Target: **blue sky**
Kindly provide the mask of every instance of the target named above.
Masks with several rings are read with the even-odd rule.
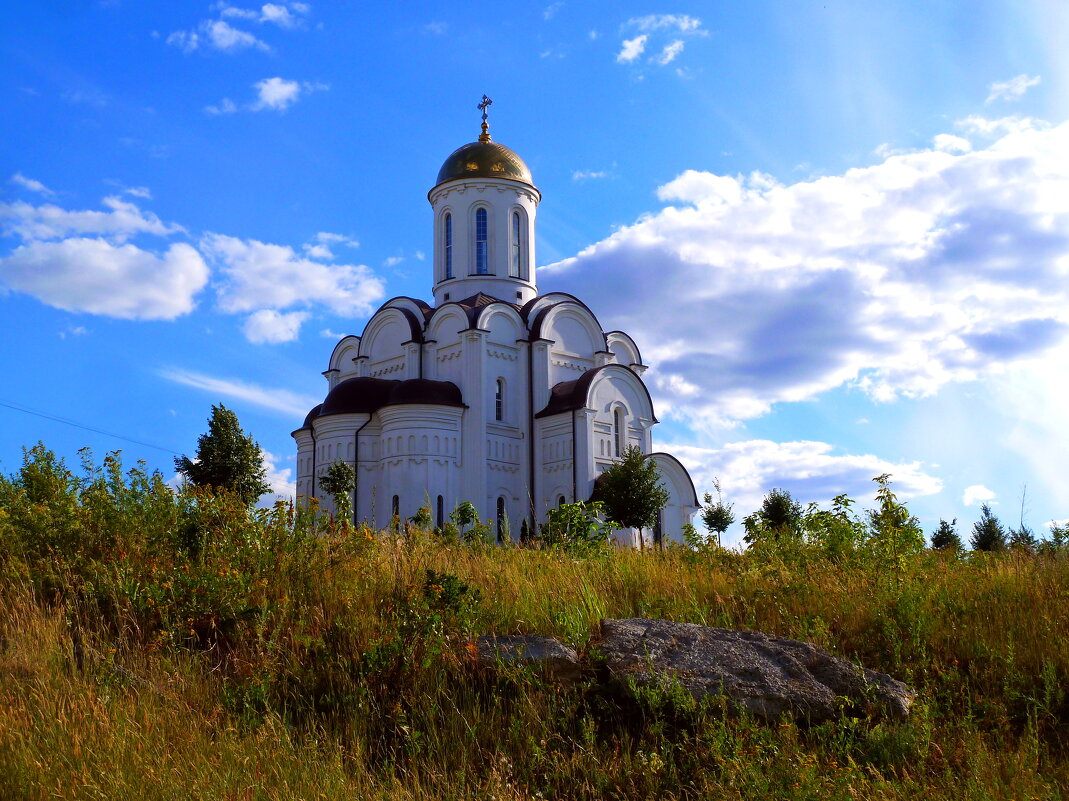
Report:
[[[660,419],[654,442],[682,456],[704,492],[715,475],[743,515],[774,485],[816,502],[843,491],[870,502],[873,475],[888,472],[930,532],[942,516],[970,525],[984,500],[1016,525],[1026,489],[1025,521],[1035,528],[1069,517],[1069,488],[1063,479],[1069,424],[1063,411],[1069,358],[1069,52],[1069,7],[1062,2],[963,2],[481,3],[146,3],[13,1],[0,7],[0,97],[6,122],[0,150],[0,470],[17,469],[22,447],[41,440],[73,463],[81,446],[143,460],[170,476],[172,453],[192,453],[214,401],[230,405],[268,454],[272,480],[282,493],[293,480],[292,430],[326,389],[321,375],[337,334],[358,333],[378,303],[397,294],[430,298],[428,190],[444,157],[478,133],[477,101],[492,96],[491,133],[525,158],[543,195],[538,224],[539,288],[578,293],[608,328],[627,329],[641,346]]]

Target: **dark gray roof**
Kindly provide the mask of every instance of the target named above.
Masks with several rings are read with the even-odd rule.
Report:
[[[315,419],[336,414],[372,413],[386,406],[412,404],[426,404],[444,406],[465,407],[460,389],[451,382],[421,379],[394,380],[371,377],[353,377],[340,382],[328,394],[324,402],[311,410],[305,420],[303,428],[310,428]]]

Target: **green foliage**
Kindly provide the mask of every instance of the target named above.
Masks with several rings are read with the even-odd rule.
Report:
[[[1022,523],[1017,529],[1011,529],[1008,542],[1009,548],[1019,551],[1030,554],[1036,553],[1040,545],[1040,541],[1029,528]]]
[[[432,516],[429,506],[424,505],[420,507],[414,515],[408,519],[418,529],[425,531],[430,531],[432,524]]]
[[[770,544],[790,544],[799,540],[801,535],[800,526],[802,515],[802,506],[791,495],[789,491],[774,487],[765,497],[760,509],[743,520],[745,530],[744,541],[750,545],[762,548]]]
[[[629,446],[620,459],[608,468],[596,481],[592,501],[603,503],[606,514],[624,528],[652,528],[656,526],[661,511],[669,499],[669,493],[662,484],[660,474],[654,461],[645,457],[637,446]]]
[[[821,510],[811,503],[803,515],[800,524],[807,542],[820,556],[837,561],[848,558],[856,553],[865,540],[866,532],[865,525],[851,508],[855,502],[843,493],[833,498],[831,510]]]
[[[601,558],[582,559],[570,548],[471,548],[426,537],[379,537],[367,527],[345,531],[326,525],[314,508],[250,510],[238,495],[195,488],[177,494],[140,466],[126,470],[116,453],[73,472],[42,446],[27,451],[20,471],[0,478],[0,798],[491,798],[558,798],[899,799],[1062,798],[1069,779],[1068,628],[1069,559],[1055,557],[1066,544],[1066,532],[1057,526],[1043,544],[1052,556],[1015,551],[978,559],[951,559],[923,550],[900,554],[895,583],[885,581],[886,561],[866,542],[849,550],[828,543],[856,542],[858,519],[846,497],[802,515],[795,563],[759,550],[597,550]],[[717,699],[696,702],[673,681],[640,689],[637,700],[595,679],[561,685],[529,670],[487,670],[476,660],[475,634],[536,633],[562,637],[597,659],[591,641],[601,618],[643,615],[773,633],[807,641],[914,685],[919,695],[909,720],[878,722],[844,710],[842,719],[811,727],[731,716]],[[875,512],[904,525],[893,494]],[[196,550],[181,545],[186,526],[198,533]],[[598,526],[596,510],[588,508],[577,528]]]
[[[342,461],[335,461],[330,465],[325,474],[319,478],[319,485],[322,490],[332,496],[334,503],[336,517],[344,523],[352,524],[352,494],[356,486],[356,475],[352,466]]]
[[[578,502],[566,503],[549,510],[546,523],[541,525],[539,540],[545,547],[560,548],[574,554],[585,556],[604,552],[608,544],[611,531],[622,526],[614,522],[605,520],[605,507],[601,501]]]
[[[964,550],[964,546],[957,532],[956,525],[956,517],[952,521],[948,522],[944,519],[940,519],[939,525],[936,531],[931,535],[931,545],[933,550],[943,551],[952,553],[959,554]]]
[[[710,493],[705,493],[703,497],[703,506],[700,513],[703,523],[711,536],[715,537],[717,546],[722,543],[722,535],[736,519],[733,510],[733,503],[724,503],[718,478],[713,478],[713,486],[716,492],[716,498],[715,503]]]
[[[970,539],[970,546],[975,551],[995,552],[1005,550],[1007,546],[1007,538],[1005,530],[998,518],[992,511],[989,505],[985,503],[981,508],[981,519],[973,524],[973,533]]]
[[[866,545],[884,565],[901,570],[905,565],[907,558],[923,550],[925,545],[925,538],[918,519],[911,515],[907,507],[899,502],[891,487],[890,474],[884,474],[873,479],[877,484],[877,508],[869,511],[869,536]]]
[[[244,433],[234,412],[220,404],[213,405],[208,432],[199,437],[196,457],[192,460],[184,455],[175,459],[175,468],[195,486],[236,493],[248,505],[252,505],[264,494],[271,490],[266,481],[266,471],[259,446],[252,438]]]

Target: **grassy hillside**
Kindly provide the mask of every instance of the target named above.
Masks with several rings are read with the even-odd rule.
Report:
[[[75,477],[42,449],[34,449],[20,473],[0,479],[0,798],[407,798],[1053,799],[1069,789],[1069,561],[1061,553],[958,556],[924,551],[890,561],[862,550],[832,559],[815,551],[765,548],[741,555],[715,549],[607,552],[579,558],[564,551],[448,544],[414,528],[405,536],[336,527],[282,506],[250,516],[235,499],[172,493],[159,478],[124,470],[114,458]],[[810,729],[785,721],[774,727],[727,715],[716,703],[696,705],[677,693],[647,691],[636,704],[595,683],[561,688],[528,671],[480,671],[471,658],[470,635],[486,633],[551,633],[583,648],[603,618],[646,615],[802,638],[908,682],[920,690],[912,719],[896,725],[849,717]]]

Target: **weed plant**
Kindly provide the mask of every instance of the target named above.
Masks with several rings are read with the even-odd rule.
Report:
[[[1038,556],[1019,551],[969,555],[905,549],[884,534],[879,553],[854,546],[861,535],[839,504],[826,520],[835,542],[801,538],[739,554],[711,546],[578,554],[564,549],[503,547],[436,536],[413,524],[382,533],[283,505],[251,512],[233,495],[173,490],[138,466],[125,472],[116,453],[76,474],[39,446],[16,474],[0,478],[0,798],[701,799],[1062,799],[1069,784],[1069,604],[1069,562],[1057,548]],[[733,715],[716,699],[698,703],[671,685],[644,690],[633,700],[622,689],[593,680],[564,687],[533,670],[482,668],[473,657],[472,637],[487,633],[541,633],[587,649],[602,617],[651,616],[731,628],[749,628],[808,641],[912,684],[919,692],[912,717],[896,724],[851,717],[809,728],[787,720],[772,725]],[[909,518],[884,502],[876,523],[908,532]]]

